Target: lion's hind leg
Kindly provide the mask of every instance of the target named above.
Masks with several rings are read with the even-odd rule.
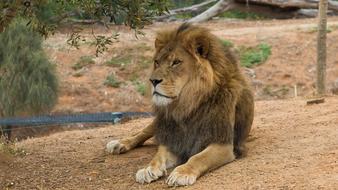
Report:
[[[234,129],[234,152],[236,156],[236,158],[240,158],[246,154],[246,150],[245,143],[250,133],[254,115],[254,102],[252,92],[246,89],[244,90],[243,90],[242,94],[236,106],[235,124]]]

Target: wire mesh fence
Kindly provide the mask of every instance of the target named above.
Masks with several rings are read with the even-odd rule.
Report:
[[[111,123],[115,124],[125,118],[127,118],[150,117],[153,115],[148,112],[100,112],[102,113],[79,114],[57,115],[47,115],[31,117],[26,117],[4,118],[0,118],[0,124],[2,132],[11,131],[10,127],[5,126],[15,126],[19,128],[25,128],[35,126],[33,127],[38,127],[52,125],[60,125],[74,123]]]

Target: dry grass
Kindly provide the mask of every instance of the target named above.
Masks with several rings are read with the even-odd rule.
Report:
[[[8,141],[4,136],[0,136],[0,153],[7,155],[20,156],[24,156],[26,154],[25,150],[16,146],[16,141]]]

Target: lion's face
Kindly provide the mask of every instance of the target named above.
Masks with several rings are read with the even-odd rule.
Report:
[[[220,83],[225,82],[228,75],[227,71],[235,64],[228,64],[228,61],[224,59],[224,50],[222,45],[218,39],[205,29],[199,27],[195,27],[188,24],[182,24],[179,28],[171,30],[164,30],[158,33],[155,44],[154,67],[150,79],[152,86],[152,100],[156,107],[168,107],[169,109],[176,118],[185,116],[198,107],[205,97],[210,96]]]
[[[192,78],[194,73],[195,67],[195,61],[191,55],[179,44],[169,44],[160,51],[154,55],[154,68],[150,78],[152,85],[152,100],[155,105],[160,106],[165,106],[180,98],[181,93],[187,84]]]

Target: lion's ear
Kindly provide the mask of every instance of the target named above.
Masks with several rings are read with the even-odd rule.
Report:
[[[210,43],[208,39],[208,38],[201,37],[197,37],[193,40],[192,45],[193,45],[192,47],[192,51],[198,55],[204,58],[207,58],[208,56],[209,51],[210,47]]]
[[[160,50],[163,46],[163,42],[161,42],[157,37],[155,40],[155,48],[156,50]]]

